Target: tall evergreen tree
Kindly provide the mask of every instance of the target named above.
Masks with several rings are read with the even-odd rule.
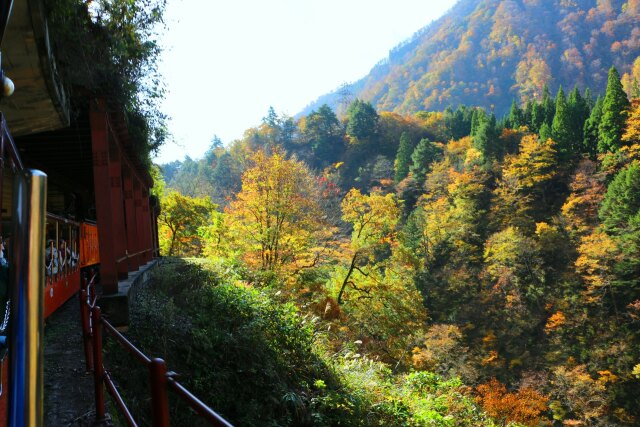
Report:
[[[498,158],[502,156],[502,150],[499,146],[498,135],[499,137],[495,115],[493,113],[488,117],[485,115],[479,122],[476,133],[473,137],[473,145],[482,153],[485,160],[487,160]]]
[[[399,146],[394,165],[395,171],[395,182],[397,183],[403,180],[408,175],[411,162],[411,157],[413,150],[413,145],[410,136],[407,132],[403,132],[400,138]]]
[[[582,152],[589,155],[593,159],[595,159],[598,151],[598,141],[599,127],[602,116],[603,98],[599,96],[598,97],[588,119],[585,121],[583,129],[583,143]]]
[[[640,218],[640,167],[638,163],[634,162],[618,173],[608,187],[607,192],[604,198],[599,212],[599,216],[602,221],[606,231],[613,234],[622,232],[634,217]]]
[[[598,130],[598,151],[602,153],[618,151],[622,144],[621,137],[624,132],[626,119],[630,104],[626,94],[621,83],[619,74],[614,66],[609,70],[608,81],[602,108],[602,116]]]
[[[551,128],[547,123],[543,123],[539,131],[539,139],[542,141],[546,141],[551,138],[552,140],[552,132]]]
[[[460,105],[454,112],[449,106],[444,112],[444,122],[448,132],[448,137],[455,140],[459,139],[470,134],[471,123],[474,110],[470,109],[463,105]]]
[[[521,126],[525,125],[524,117],[524,113],[520,107],[519,107],[514,99],[511,104],[510,111],[508,117],[508,121],[507,126],[513,129],[517,129]]]
[[[591,111],[595,105],[595,101],[592,94],[591,90],[588,88],[586,88],[584,94],[583,98],[587,106],[589,112],[590,111]]]
[[[557,143],[556,148],[561,159],[566,160],[570,158],[572,153],[571,147],[572,143],[571,138],[571,121],[570,112],[562,86],[561,85],[556,96],[555,113],[551,127],[551,138]]]
[[[544,123],[546,123],[546,114],[545,109],[543,104],[535,101],[532,102],[531,125],[531,132],[538,132]],[[549,121],[548,125],[550,126],[551,124]]]
[[[529,128],[529,130],[534,131],[533,120],[533,115],[534,103],[535,102],[530,99],[526,102],[525,108],[523,114],[523,119],[525,123]]]
[[[470,136],[475,136],[477,132],[479,126],[485,119],[486,121],[486,113],[483,109],[479,108],[474,108],[473,111],[471,119],[471,123]]]
[[[431,165],[434,161],[438,160],[442,153],[440,149],[432,142],[425,138],[423,138],[416,147],[411,156],[412,164],[409,168],[414,180],[421,185],[422,185],[431,167]]]
[[[547,85],[545,85],[543,91],[542,103],[541,104],[543,108],[544,114],[544,120],[550,127],[552,124],[555,113],[555,102],[550,93],[549,89]]]
[[[582,97],[577,86],[576,85],[569,95],[567,104],[569,109],[570,123],[570,134],[571,146],[574,153],[581,153],[583,137],[583,130],[585,122],[589,117],[589,106],[586,99]]]

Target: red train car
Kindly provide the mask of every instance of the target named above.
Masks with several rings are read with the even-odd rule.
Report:
[[[54,312],[65,302],[80,290],[81,272],[85,269],[97,266],[100,262],[99,253],[97,225],[90,223],[79,223],[72,220],[48,213],[46,218],[45,271],[44,315],[45,319]]]

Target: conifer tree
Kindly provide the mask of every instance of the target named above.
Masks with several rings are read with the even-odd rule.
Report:
[[[531,124],[531,132],[538,132],[542,126],[546,121],[546,115],[544,105],[538,102],[533,101],[532,105]],[[546,123],[549,125],[551,123]]]
[[[508,126],[513,129],[517,129],[521,126],[525,124],[523,111],[520,109],[515,100],[513,100],[511,106],[508,118]]]
[[[588,109],[588,111],[591,111],[595,105],[595,101],[592,94],[590,89],[586,87],[583,98]]]
[[[410,169],[414,180],[420,184],[424,182],[426,176],[430,169],[432,163],[440,157],[441,151],[434,143],[425,138],[423,138],[416,147],[411,156],[412,162]]]
[[[598,151],[602,153],[618,151],[622,144],[621,137],[624,132],[626,119],[630,105],[621,83],[619,74],[614,66],[609,71],[607,87],[602,107],[602,117],[598,129]]]
[[[480,151],[486,160],[499,157],[502,155],[502,151],[498,144],[499,143],[498,138],[499,134],[497,129],[497,125],[495,116],[493,113],[488,117],[484,116],[479,122],[476,133],[473,137],[473,146]]]
[[[459,139],[470,134],[470,130],[472,117],[475,111],[474,109],[470,109],[463,105],[460,105],[454,112],[449,106],[444,112],[444,122],[448,132],[448,137],[455,140]]]
[[[570,123],[569,131],[572,150],[575,153],[580,153],[582,146],[583,134],[583,130],[585,122],[589,117],[589,110],[590,108],[587,101],[580,93],[580,92],[576,85],[569,95],[567,103],[569,109]]]
[[[542,103],[541,104],[543,108],[544,114],[544,121],[551,127],[555,112],[555,102],[550,93],[549,89],[547,85],[545,85],[543,91]]]
[[[637,217],[640,213],[640,167],[638,163],[634,162],[618,173],[609,186],[599,211],[599,216],[603,223],[605,230],[612,234],[619,233],[626,228],[633,217]]]
[[[479,126],[485,119],[486,121],[486,112],[482,109],[478,108],[474,108],[472,115],[471,122],[471,127],[470,136],[475,136],[477,132]]]
[[[413,149],[410,136],[406,131],[401,134],[399,146],[394,165],[395,169],[395,182],[397,183],[403,180],[408,175],[411,162],[411,157]]]
[[[588,119],[585,121],[583,129],[583,143],[582,152],[587,154],[594,160],[596,156],[598,147],[598,139],[599,127],[602,116],[603,97],[598,96],[598,97]]]
[[[570,114],[565,95],[561,85],[556,96],[555,113],[551,127],[551,138],[557,143],[556,148],[557,149],[561,159],[566,160],[571,156],[571,122]]]
[[[540,129],[539,134],[539,138],[541,141],[545,141],[549,139],[552,139],[552,130],[550,126],[546,123],[543,123]]]
[[[524,109],[523,116],[524,123],[528,126],[530,130],[534,130],[533,121],[533,115],[534,103],[533,101],[529,99],[526,104]]]

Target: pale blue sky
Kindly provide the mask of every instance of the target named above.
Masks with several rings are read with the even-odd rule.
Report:
[[[454,4],[455,0],[169,0],[166,12],[167,29],[161,41],[165,48],[160,69],[167,83],[167,94],[162,110],[171,117],[169,125],[175,141],[166,143],[155,162],[161,163],[183,159],[185,155],[199,159],[209,146],[213,136],[218,135],[225,144],[241,137],[245,130],[259,124],[271,105],[280,114],[295,115],[313,100],[347,82],[352,82],[366,75],[375,63],[386,57],[389,50],[421,28],[440,16]]]

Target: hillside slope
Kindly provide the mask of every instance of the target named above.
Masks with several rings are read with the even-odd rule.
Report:
[[[505,113],[513,99],[523,100],[540,97],[545,83],[554,93],[559,86],[589,88],[596,93],[604,92],[608,69],[614,64],[622,74],[640,74],[640,66],[633,72],[633,62],[640,54],[640,2],[634,0],[460,0],[445,16],[420,30],[410,39],[390,51],[388,58],[376,65],[367,76],[347,87],[349,95],[369,101],[380,110],[409,114],[422,110],[438,110],[461,104],[493,108],[498,115]],[[338,111],[346,93],[343,88],[323,96],[309,105],[301,114],[306,114],[326,103]]]

